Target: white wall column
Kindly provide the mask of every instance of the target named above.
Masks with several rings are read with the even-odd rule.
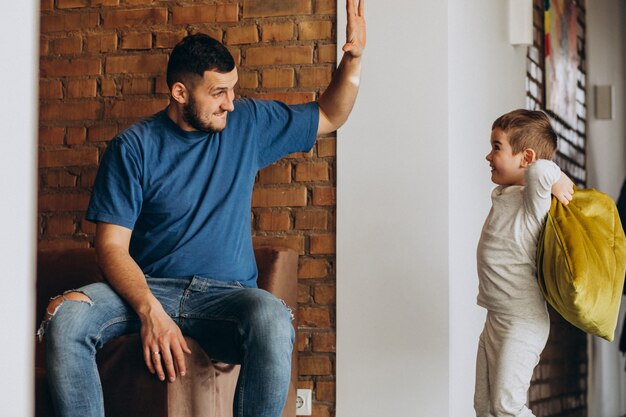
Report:
[[[36,173],[37,103],[39,39],[39,2],[4,2],[3,7],[3,23],[0,27],[0,50],[4,56],[0,63],[0,76],[5,86],[2,104],[0,104],[0,124],[3,130],[2,151],[0,155],[0,186],[3,196],[0,206],[0,228],[3,236],[0,240],[0,263],[3,273],[0,283],[0,292],[3,296],[0,305],[0,334],[4,335],[0,359],[0,369],[3,376],[0,383],[0,416],[31,416],[34,412],[33,402],[34,320],[34,260],[36,233]]]

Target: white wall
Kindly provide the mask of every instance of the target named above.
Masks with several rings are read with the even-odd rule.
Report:
[[[503,113],[525,106],[526,46],[510,46],[508,39],[508,15],[507,2],[499,0],[449,0],[448,32],[449,36],[449,63],[448,67],[449,85],[449,228],[450,336],[450,416],[472,416],[473,389],[475,366],[476,343],[484,322],[485,310],[476,306],[477,279],[475,250],[483,223],[491,206],[490,193],[494,186],[490,180],[490,171],[485,157],[490,148],[489,141],[492,122]]]
[[[587,4],[588,98],[588,185],[609,194],[616,199],[626,175],[626,2],[622,0],[592,0]],[[618,342],[609,343],[599,338],[592,338],[591,358],[590,398],[591,406],[589,415],[596,417],[616,417],[626,414],[626,374],[624,370],[624,360],[618,349]],[[614,116],[612,120],[599,120],[595,118],[594,85],[612,85],[614,96]],[[617,341],[621,333],[624,307],[622,304],[622,314],[616,333]]]
[[[485,314],[475,305],[477,286],[474,249],[489,206],[489,171],[485,160],[491,123],[499,114],[524,105],[525,49],[508,45],[506,2],[499,0],[463,1],[396,0],[385,2],[366,2],[368,41],[359,98],[349,121],[338,134],[337,312],[337,417],[424,416],[473,416],[472,401],[476,344]],[[338,28],[344,26],[343,1],[338,1]]]
[[[2,235],[0,242],[0,262],[2,266],[0,314],[0,332],[3,336],[0,363],[0,416],[29,416],[33,414],[33,398],[34,286],[33,258],[35,246],[36,150],[38,50],[39,29],[33,22],[39,22],[38,2],[5,2],[2,9],[3,23],[0,27],[0,47],[3,57],[0,61],[0,78],[4,83],[3,101],[0,105],[0,125],[3,131],[2,150],[0,154],[0,189],[3,195],[0,205],[0,228]]]

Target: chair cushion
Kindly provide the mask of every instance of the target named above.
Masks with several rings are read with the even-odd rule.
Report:
[[[537,263],[539,285],[546,299],[554,309],[572,324],[586,332],[613,341],[624,283],[624,275],[626,267],[626,240],[615,204],[609,196],[593,189],[575,190],[572,202],[566,206],[553,199],[543,234],[539,239]]]

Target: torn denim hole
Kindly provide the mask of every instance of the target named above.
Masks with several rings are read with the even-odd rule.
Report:
[[[289,306],[288,306],[284,300],[280,299],[280,300],[284,306],[288,311],[290,315],[291,319],[291,321],[295,320],[295,316],[293,312],[293,309]]]
[[[49,322],[53,316],[57,313],[60,307],[67,301],[73,301],[87,304],[91,306],[93,305],[93,301],[82,291],[74,289],[66,291],[62,294],[51,298],[45,312],[45,317],[37,331],[36,335],[39,342],[42,342],[45,332]],[[60,299],[62,300],[55,306],[53,311],[49,311],[50,304],[54,302]],[[84,297],[73,298],[75,297],[67,297],[65,296],[71,293],[76,294]]]

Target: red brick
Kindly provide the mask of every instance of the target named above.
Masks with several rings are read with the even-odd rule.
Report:
[[[120,2],[120,0],[91,0],[91,5],[92,7],[101,6],[119,6]]]
[[[166,76],[165,75],[161,75],[156,77],[155,82],[155,93],[158,94],[168,94],[169,92],[169,88],[167,84]]]
[[[298,309],[299,321],[299,325],[310,327],[328,327],[331,325],[330,316],[328,308],[324,307],[302,307]]]
[[[315,388],[315,399],[319,401],[334,402],[336,398],[336,389],[335,382],[331,381],[317,381]]]
[[[42,194],[40,193],[38,201],[39,205],[39,211],[45,212],[52,211],[50,212],[73,211],[86,211],[90,196],[90,193],[52,194]]]
[[[325,161],[319,161],[317,162],[304,162],[296,164],[295,177],[296,181],[302,182],[311,181],[329,181],[329,164]]]
[[[87,7],[89,4],[89,0],[57,0],[57,8],[60,9],[65,9],[78,8]]]
[[[314,381],[312,380],[299,380],[297,383],[297,388],[300,389],[309,389],[313,390],[314,388]]]
[[[59,99],[63,98],[62,84],[60,80],[39,80],[39,99]]]
[[[286,236],[253,236],[253,244],[256,246],[273,246],[284,247],[289,248],[294,250],[300,254],[304,254],[304,237],[300,235],[290,235]]]
[[[147,54],[143,54],[139,55],[132,55],[108,57],[106,60],[106,74],[139,74],[143,73],[150,74],[158,74],[163,73],[166,69],[168,56],[164,54],[149,55]]]
[[[262,71],[262,84],[264,88],[289,88],[294,86],[295,82],[295,73],[293,68],[273,68]]]
[[[283,163],[279,162],[266,167],[259,171],[258,178],[258,184],[287,184],[291,183],[291,164],[287,163]]]
[[[99,120],[102,106],[101,103],[95,102],[72,102],[69,103],[42,104],[40,108],[40,120],[44,121],[59,120],[76,121]]]
[[[300,355],[298,361],[299,365],[298,369],[300,375],[328,375],[332,373],[332,365],[328,356],[324,355],[318,355],[312,356],[304,355]]]
[[[331,38],[332,34],[332,22],[328,21],[304,21],[299,24],[299,40],[310,40],[327,39]]]
[[[333,332],[324,332],[322,333],[313,333],[311,339],[312,351],[317,352],[336,352],[336,334]]]
[[[40,3],[40,11],[52,11],[54,8],[54,0],[41,0]]]
[[[105,111],[105,119],[136,119],[152,115],[157,112],[164,109],[167,105],[169,101],[166,99],[151,99],[147,100],[118,100],[107,104]]]
[[[258,78],[258,72],[254,71],[239,71],[238,89],[255,89],[259,87]]]
[[[238,4],[234,3],[235,4],[224,4],[181,7],[176,7],[172,9],[172,20],[173,24],[186,24],[203,23],[226,22],[238,22]]]
[[[55,236],[72,235],[75,229],[74,218],[69,216],[53,216],[47,219],[46,236]]]
[[[292,0],[288,1],[280,0],[243,0],[243,18],[258,17],[287,16],[306,14],[312,13],[311,0]]]
[[[271,207],[294,206],[306,206],[307,202],[307,192],[306,187],[299,187],[291,188],[282,187],[278,188],[255,188],[253,192],[252,201],[252,207]]]
[[[188,34],[185,30],[177,30],[179,31],[163,32],[155,32],[155,48],[172,48],[181,40]]]
[[[147,8],[145,9],[136,9],[107,11],[103,12],[103,27],[107,29],[116,29],[133,28],[143,26],[162,25],[167,23],[167,8]]]
[[[96,97],[97,93],[97,79],[82,79],[80,80],[69,80],[67,84],[67,98],[83,98]]]
[[[39,159],[39,167],[43,168],[52,167],[81,166],[90,165],[96,165],[98,162],[98,152],[97,148],[77,148],[75,149],[52,150],[40,152]]]
[[[261,38],[263,42],[273,42],[288,41],[294,39],[294,24],[291,22],[282,22],[278,23],[270,23],[261,25],[262,31]]]
[[[64,239],[65,240],[45,240],[39,241],[37,246],[39,250],[53,250],[51,249],[60,250],[64,250],[78,248],[85,248],[89,247],[89,242],[85,240],[84,241]]]
[[[125,0],[125,4],[130,5],[150,5],[154,3],[154,0]]]
[[[278,212],[268,211],[264,211],[259,213],[257,226],[258,226],[258,230],[265,231],[288,231],[291,227],[291,219],[289,213],[284,211]]]
[[[303,352],[307,350],[309,345],[309,333],[303,332],[298,331],[297,335],[296,336],[296,348],[298,352]]]
[[[320,206],[331,206],[336,204],[336,187],[331,187],[322,186],[318,187],[314,187],[312,191],[312,201],[313,205]]]
[[[257,25],[247,25],[243,26],[230,27],[226,29],[224,40],[225,44],[233,45],[240,44],[247,44],[258,43],[259,39]]]
[[[66,141],[68,145],[73,145],[84,144],[86,141],[86,127],[67,127],[67,137]]]
[[[295,229],[300,230],[326,230],[328,226],[328,212],[321,210],[297,210],[295,218]]]
[[[79,232],[82,233],[89,235],[95,235],[96,229],[96,225],[93,223],[83,219],[78,226],[79,226]]]
[[[324,234],[322,235],[314,235],[310,236],[310,252],[313,256],[313,254],[335,254],[336,239],[334,234]]]
[[[109,141],[119,133],[119,128],[115,125],[96,125],[98,126],[93,126],[88,129],[88,133],[87,138],[89,142],[96,142]]]
[[[303,279],[320,278],[325,278],[328,274],[328,261],[325,259],[321,259],[301,258],[299,262],[298,274],[298,278]]]
[[[320,138],[316,141],[317,151],[317,156],[321,158],[326,157],[332,157],[336,156],[336,139],[334,136],[329,138]]]
[[[286,65],[309,64],[313,62],[313,50],[311,45],[302,45],[304,46],[255,47],[249,48],[246,52],[246,66],[271,65]]]
[[[335,286],[334,284],[316,284],[313,289],[313,298],[315,303],[321,305],[332,305],[336,303]]]
[[[332,69],[327,66],[318,66],[316,67],[304,67],[300,69],[299,74],[299,86],[306,87],[326,87],[330,82],[332,75]]]
[[[312,416],[317,417],[329,417],[331,416],[331,412],[328,405],[322,404],[313,403],[312,406]]]
[[[77,176],[66,171],[58,171],[48,170],[46,174],[46,179],[45,183],[47,188],[72,188],[76,187],[77,183]]]
[[[80,187],[87,189],[90,189],[94,185],[96,174],[97,176],[97,169],[88,169],[83,171],[80,177]]]
[[[75,76],[98,75],[101,73],[101,60],[97,58],[77,58],[75,59],[64,59],[58,60],[42,59],[40,63],[40,69],[41,77],[58,77]]]
[[[39,127],[39,145],[61,145],[64,143],[65,129],[61,127]]]
[[[41,33],[64,31],[83,30],[97,27],[99,23],[99,13],[95,12],[90,12],[88,13],[71,13],[51,15],[45,15],[41,17]]]
[[[101,81],[100,94],[104,97],[112,97],[116,96],[117,92],[117,86],[115,80],[110,78],[103,78]]]
[[[52,50],[54,54],[63,55],[67,55],[78,54],[82,52],[82,38],[78,36],[71,36],[64,38],[56,39],[52,40]]]
[[[335,16],[337,11],[336,7],[337,3],[336,0],[316,0],[315,5],[315,10],[314,15],[322,15],[326,14]]]
[[[154,88],[154,78],[131,78],[129,79],[125,79],[122,86],[122,91],[123,95],[131,95],[142,94],[146,95],[152,93]]]
[[[40,57],[47,56],[49,53],[50,48],[49,46],[49,42],[45,39],[42,37],[40,38],[39,47]]]
[[[289,104],[301,104],[310,102],[315,100],[315,92],[273,92],[271,93],[253,93],[249,94],[249,97],[264,100],[277,100]]]
[[[298,284],[298,289],[297,300],[299,304],[310,304],[312,298],[310,292],[310,286],[302,284]]]
[[[118,42],[117,33],[113,32],[109,33],[106,33],[90,35],[86,36],[86,51],[92,53],[98,53],[113,52],[117,50],[117,46]]]
[[[120,48],[124,50],[139,49],[150,49],[152,46],[152,34],[149,32],[127,32],[122,34],[121,44]]]
[[[318,45],[318,63],[336,63],[337,59],[337,44],[327,44],[325,45]]]

